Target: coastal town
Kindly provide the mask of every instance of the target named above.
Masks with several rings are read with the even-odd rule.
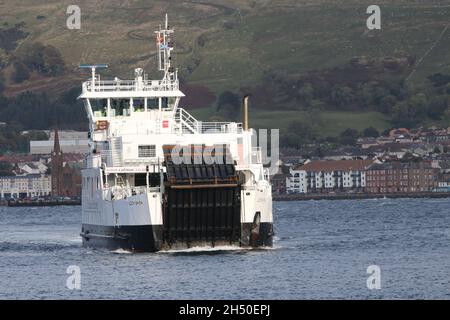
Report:
[[[450,129],[432,127],[413,129],[397,128],[389,130],[384,134],[377,137],[359,137],[352,146],[342,146],[324,151],[317,152],[321,145],[309,145],[295,153],[282,151],[280,155],[280,168],[278,174],[271,176],[274,200],[338,199],[384,197],[443,197],[450,196]],[[8,153],[0,156],[0,200],[2,204],[13,204],[31,202],[62,200],[70,200],[79,201],[81,194],[81,173],[86,155],[89,151],[88,132],[48,130],[48,140],[29,141],[29,154],[18,154]]]
[[[79,204],[81,193],[81,170],[83,166],[85,153],[88,153],[87,134],[82,132],[68,131],[59,132],[55,130],[49,133],[49,141],[30,141],[30,154],[9,154],[0,156],[0,204],[19,205],[34,204],[47,205],[59,203],[64,204]]]
[[[446,129],[432,127],[410,130],[403,128],[391,129],[387,134],[376,137],[364,137],[356,140],[355,146],[345,146],[317,156],[284,157],[282,172],[272,177],[273,191],[277,196],[290,195],[292,199],[325,198],[371,197],[380,196],[431,196],[439,194],[443,196],[450,191],[450,128]]]

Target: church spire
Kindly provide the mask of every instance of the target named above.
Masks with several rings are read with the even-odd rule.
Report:
[[[54,145],[53,150],[51,155],[52,171],[52,196],[60,196],[64,195],[63,192],[63,158],[61,149],[60,144],[58,131],[55,127],[54,134]]]
[[[60,154],[61,152],[59,140],[59,136],[58,131],[55,127],[54,134],[54,143],[53,152],[56,154]]]

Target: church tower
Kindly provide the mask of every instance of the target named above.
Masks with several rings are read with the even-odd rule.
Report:
[[[52,196],[64,196],[63,187],[63,155],[60,147],[58,131],[59,130],[55,129],[54,134],[54,145],[53,150],[51,156],[51,168],[52,192]]]

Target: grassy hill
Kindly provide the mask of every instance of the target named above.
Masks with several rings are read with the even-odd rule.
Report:
[[[154,79],[160,76],[155,71],[155,44],[153,32],[163,20],[163,15],[167,12],[176,31],[176,63],[179,67],[183,81],[191,85],[205,86],[217,95],[226,90],[237,92],[260,86],[272,75],[294,80],[309,73],[341,67],[355,57],[383,58],[388,57],[412,57],[415,63],[401,75],[404,79],[410,75],[409,86],[419,86],[427,81],[427,77],[436,73],[450,74],[450,30],[446,29],[450,20],[450,1],[415,1],[411,0],[377,1],[382,10],[382,29],[369,32],[366,27],[366,8],[374,1],[333,0],[215,0],[187,1],[101,0],[80,2],[82,26],[80,30],[68,30],[66,26],[66,9],[73,1],[49,0],[45,1],[23,0],[19,1],[1,0],[0,5],[2,15],[0,35],[0,57],[3,67],[2,73],[5,80],[5,95],[13,96],[25,90],[44,91],[53,96],[78,85],[85,77],[76,67],[81,63],[107,63],[111,66],[104,76],[131,77],[130,71],[135,67],[144,67]],[[37,42],[55,47],[60,51],[68,69],[64,75],[55,78],[34,74],[26,82],[15,84],[9,80],[12,69],[11,64],[15,57],[28,50],[28,46]],[[386,116],[373,110],[354,112],[335,110],[317,112],[321,135],[335,135],[348,127],[361,129],[372,125],[381,130],[392,125]],[[284,110],[283,105],[288,97],[274,104],[272,109],[260,109],[257,103],[252,105],[252,122],[259,127],[264,126],[286,128],[290,120],[304,121],[306,116],[302,111]],[[194,110],[197,115],[212,116],[216,111],[212,103],[209,108]],[[24,24],[12,31],[16,24]]]

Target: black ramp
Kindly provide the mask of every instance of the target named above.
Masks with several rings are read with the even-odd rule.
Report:
[[[215,154],[222,158],[219,163],[207,164],[201,156],[206,146],[191,146],[184,147],[183,155],[184,159],[192,159],[190,163],[173,164],[171,151],[175,146],[164,146],[165,163],[167,168],[167,180],[165,184],[165,193],[163,224],[164,243],[168,246],[179,245],[188,247],[195,243],[203,242],[213,246],[218,242],[222,243],[239,244],[241,226],[240,225],[240,216],[241,208],[240,193],[241,187],[239,183],[234,164],[225,164],[230,150],[221,146],[224,154]]]

